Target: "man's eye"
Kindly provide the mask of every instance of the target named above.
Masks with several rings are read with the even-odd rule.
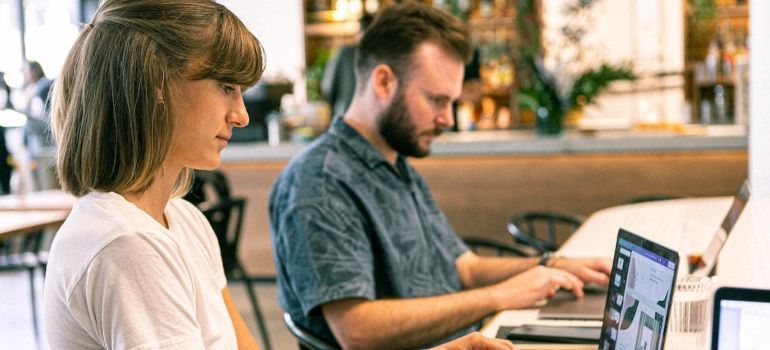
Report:
[[[435,97],[431,98],[432,103],[437,106],[443,106],[447,104],[448,102],[449,101],[445,98],[441,97]]]

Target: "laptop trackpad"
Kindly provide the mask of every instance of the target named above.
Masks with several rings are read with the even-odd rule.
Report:
[[[563,290],[559,290],[548,302],[548,303],[539,310],[538,318],[543,319],[557,319],[580,320],[602,320],[606,298],[606,290],[602,293],[596,292],[587,292],[583,299],[578,299],[571,291]]]

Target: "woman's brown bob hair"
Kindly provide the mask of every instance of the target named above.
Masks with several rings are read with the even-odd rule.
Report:
[[[235,15],[222,5],[208,0],[105,0],[98,9],[91,24],[87,25],[79,36],[69,54],[54,88],[52,119],[54,135],[58,144],[58,174],[63,188],[78,197],[93,191],[128,193],[142,192],[152,184],[169,150],[174,131],[174,122],[168,112],[173,83],[182,79],[211,79],[246,87],[255,84],[264,70],[264,52],[259,42]],[[192,170],[186,169],[178,176],[174,189],[176,195],[184,193],[189,186]]]

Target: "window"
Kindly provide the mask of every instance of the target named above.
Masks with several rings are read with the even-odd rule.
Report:
[[[33,60],[39,62],[48,76],[55,78],[59,73],[66,57],[80,30],[80,17],[93,12],[90,1],[70,0],[0,0],[0,43],[3,53],[0,57],[0,71],[6,72],[6,79],[13,88],[21,85],[23,80],[21,71],[24,60]],[[25,39],[22,44],[22,34]]]

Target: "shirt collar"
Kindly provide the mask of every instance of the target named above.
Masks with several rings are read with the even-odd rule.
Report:
[[[338,136],[344,144],[351,148],[353,154],[359,158],[371,169],[381,164],[386,164],[392,168],[394,168],[374,146],[367,139],[351,126],[344,122],[342,117],[335,118],[330,127],[329,132]],[[396,161],[396,166],[405,162],[405,157],[398,153]]]

